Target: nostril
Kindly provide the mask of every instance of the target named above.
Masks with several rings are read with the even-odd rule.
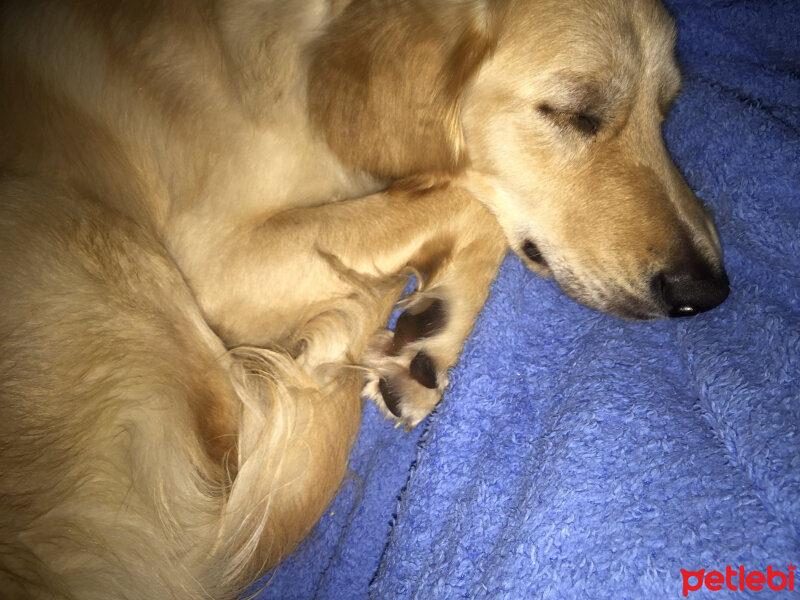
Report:
[[[664,303],[667,313],[671,317],[681,317],[692,316],[711,309],[722,303],[727,297],[729,293],[729,280],[725,272],[721,271],[714,275],[710,270],[702,269],[694,272],[688,271],[676,273],[660,272],[653,279],[651,283],[653,295]]]

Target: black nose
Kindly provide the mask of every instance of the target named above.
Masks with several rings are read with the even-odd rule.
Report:
[[[722,303],[727,297],[729,293],[729,279],[723,269],[715,273],[710,268],[693,266],[693,268],[681,269],[674,272],[662,271],[654,277],[651,285],[656,298],[663,302],[670,317],[681,317],[692,316],[711,309]]]

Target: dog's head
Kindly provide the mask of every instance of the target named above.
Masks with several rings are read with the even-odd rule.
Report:
[[[331,145],[346,160],[384,178],[394,178],[427,172],[457,174],[478,198],[495,213],[511,245],[536,272],[553,276],[568,295],[589,306],[628,318],[692,315],[717,306],[728,295],[728,280],[723,269],[719,242],[713,223],[670,159],[661,136],[661,125],[681,85],[673,54],[675,33],[671,18],[656,0],[581,1],[577,0],[515,1],[508,3],[442,2],[442,8],[428,8],[432,3],[401,3],[376,17],[371,3],[355,3],[345,9],[318,53],[312,70],[311,107]]]

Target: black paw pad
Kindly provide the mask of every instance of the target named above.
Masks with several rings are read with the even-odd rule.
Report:
[[[400,397],[396,392],[391,384],[386,379],[381,378],[379,382],[379,388],[384,402],[386,406],[395,416],[399,418],[401,417],[400,402]]]
[[[395,352],[399,352],[405,345],[418,339],[435,335],[446,325],[447,313],[444,301],[436,297],[425,309],[417,313],[412,313],[410,309],[401,314],[396,323],[393,343]]]
[[[412,360],[409,367],[409,371],[412,377],[422,385],[430,389],[435,389],[437,386],[437,378],[435,366],[432,359],[425,352],[419,352]]]

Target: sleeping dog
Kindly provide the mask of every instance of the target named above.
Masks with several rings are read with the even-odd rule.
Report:
[[[7,0],[0,8],[0,433],[0,587],[7,598],[235,598],[255,577],[291,553],[322,513],[342,480],[366,395],[400,426],[413,427],[434,409],[504,254],[511,248],[537,273],[554,278],[567,294],[585,305],[630,319],[693,315],[722,303],[729,290],[715,227],[666,153],[659,128],[680,88],[671,18],[656,0],[203,0],[93,2],[88,0]],[[418,290],[403,299],[396,330],[383,329],[411,274],[418,276]]]

